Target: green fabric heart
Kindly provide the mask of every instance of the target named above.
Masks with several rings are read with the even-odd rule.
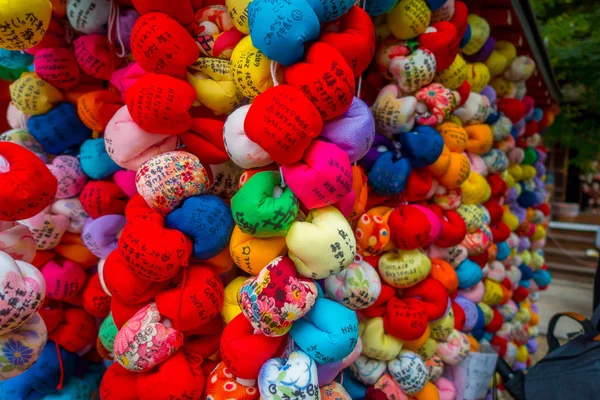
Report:
[[[291,225],[295,220],[299,208],[299,204],[297,199],[288,187],[284,188],[280,187],[281,177],[278,172],[266,171],[254,174],[231,200],[231,207],[234,221],[244,233],[257,237],[285,236]]]

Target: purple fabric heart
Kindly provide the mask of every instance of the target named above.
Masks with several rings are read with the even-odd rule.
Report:
[[[124,226],[126,221],[124,215],[116,215],[115,214],[102,216],[96,219],[88,219],[83,228],[81,237],[84,243],[93,254],[102,259],[107,258],[110,253],[117,248],[117,235]]]

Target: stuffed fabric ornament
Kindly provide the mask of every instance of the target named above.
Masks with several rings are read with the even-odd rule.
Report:
[[[415,114],[417,106],[417,99],[412,96],[403,96],[398,86],[394,84],[390,84],[381,89],[375,102],[372,107],[373,112],[376,124],[377,131],[382,133],[389,137],[393,134],[410,131],[413,127],[415,122]]]
[[[5,197],[0,198],[0,220],[13,221],[32,217],[39,213],[51,203],[55,196],[58,184],[56,179],[46,165],[34,154],[28,150],[16,144],[7,142],[0,142],[0,184],[4,189]]]
[[[245,105],[235,110],[227,119],[223,129],[223,142],[228,155],[235,164],[246,169],[261,167],[272,163],[273,159],[261,146],[249,139],[244,130],[244,122],[251,106]]]
[[[159,134],[146,132],[137,125],[133,120],[126,106],[122,106],[115,114],[106,127],[104,139],[106,150],[110,158],[118,165],[129,170],[135,171],[145,162],[157,155],[175,150],[177,143],[177,136]]]
[[[319,364],[325,364],[343,360],[347,356],[353,351],[359,337],[359,328],[356,313],[342,305],[326,298],[319,296],[311,310],[304,317],[293,324],[290,333],[296,344]]]
[[[140,128],[148,132],[163,134],[178,134],[187,131],[192,126],[192,118],[188,112],[196,98],[195,89],[188,83],[166,75],[147,73],[128,89],[126,95],[126,104],[132,118]]]
[[[151,12],[143,15],[136,22],[131,33],[132,53],[138,63],[145,71],[160,74],[181,78],[185,75],[186,68],[200,57],[198,47],[189,33],[176,21],[167,14]]]
[[[63,90],[70,90],[78,84],[80,79],[80,70],[74,55],[71,50],[64,48],[52,48],[38,51],[35,55],[34,62],[35,73],[42,79],[57,88]]]
[[[243,96],[251,99],[273,86],[273,79],[271,75],[270,66],[271,61],[253,45],[252,41],[250,36],[246,36],[238,42],[231,54],[231,64],[230,71],[231,79]]]
[[[199,260],[206,260],[216,256],[227,248],[234,225],[234,223],[229,206],[222,200],[218,197],[213,195],[203,195],[190,197],[184,200],[181,207],[169,213],[165,220],[167,227],[176,229],[184,233],[193,240],[193,257]]]
[[[320,138],[333,143],[343,150],[348,154],[350,162],[353,163],[361,159],[370,149],[375,137],[375,124],[372,113],[369,108],[363,101],[355,96],[350,107],[350,108],[338,118],[331,120],[324,124]]]
[[[85,94],[80,97],[77,102],[77,108],[78,114],[83,123],[90,129],[97,132],[103,132],[109,122],[122,105],[120,97],[117,93],[104,90],[102,91],[96,91]]]
[[[230,75],[231,62],[227,60],[206,57],[202,57],[188,67],[187,80],[194,88],[196,92],[196,98],[201,104],[214,111],[217,115],[230,113],[240,105],[243,100],[243,95],[239,92]]]
[[[45,114],[31,117],[28,122],[28,130],[38,141],[43,147],[46,152],[53,154],[58,154],[62,153],[69,148],[80,144],[91,136],[92,132],[88,127],[83,124],[77,114],[76,108],[71,104],[67,102],[61,103]]]
[[[413,92],[426,85],[432,82],[435,74],[436,66],[436,59],[431,51],[424,49],[418,49],[411,54],[412,55],[395,57],[390,61],[389,71],[395,78],[400,89],[408,93]]]
[[[73,297],[84,287],[86,280],[86,276],[84,270],[76,263],[69,260],[65,260],[60,263],[51,261],[44,265],[40,270],[46,282],[47,297],[54,300],[64,300]]]
[[[184,200],[189,197],[205,193],[209,187],[209,175],[205,168],[195,156],[183,151],[174,151],[155,156],[141,165],[136,174],[136,187],[148,205],[162,214],[167,214],[177,207]]]
[[[121,190],[117,184],[111,182],[97,181],[89,181],[79,195],[79,199],[84,210],[92,218],[97,218],[103,215],[112,214],[123,214],[129,197]]]
[[[0,48],[11,50],[24,50],[32,47],[40,42],[45,33],[51,18],[52,6],[51,2],[47,0],[37,0],[19,4],[12,4],[8,1],[4,2],[0,5],[2,9],[0,16],[0,21],[7,22],[17,18],[24,20],[19,26],[15,26],[0,35]]]
[[[208,57],[214,57],[224,59],[230,59],[232,51],[243,36],[234,26],[232,19],[228,14],[227,7],[223,5],[211,5],[202,8],[197,11],[195,15],[195,22],[198,26],[194,28],[196,40],[200,45],[200,50],[202,54]]]
[[[296,270],[292,261],[286,257],[280,257],[275,259],[260,272],[257,276],[246,281],[240,289],[238,296],[238,303],[243,313],[257,330],[268,336],[281,336],[287,333],[295,321],[303,317],[313,306],[317,297],[317,289],[314,283],[308,279],[296,277]],[[285,300],[278,297],[277,293],[283,290],[288,291]],[[263,303],[270,304],[269,308],[262,308]]]
[[[98,257],[105,260],[111,252],[117,248],[117,237],[123,228],[126,222],[125,217],[120,215],[106,215],[94,220],[89,219],[83,227],[81,236],[88,249]]]
[[[418,110],[416,118],[416,122],[421,125],[435,126],[441,124],[444,120],[449,118],[458,105],[457,96],[455,92],[445,88],[441,85],[436,83],[432,83],[420,89],[415,95],[416,99],[426,106],[426,111],[421,109],[423,108],[420,103],[417,107]]]
[[[285,237],[256,238],[243,232],[238,226],[235,226],[230,239],[230,255],[236,265],[241,269],[252,275],[256,275],[276,257],[284,255],[287,251]]]
[[[258,378],[258,385],[261,397],[266,400],[273,400],[287,396],[301,396],[308,400],[316,400],[320,398],[317,373],[317,367],[315,361],[308,355],[301,351],[293,351],[287,359],[277,358],[268,360],[261,369]]]
[[[291,164],[299,161],[312,139],[319,135],[322,129],[323,123],[319,112],[300,90],[288,85],[280,85],[271,88],[257,96],[250,108],[244,122],[244,130],[249,139],[256,143],[268,153],[275,162],[282,164]]]
[[[351,191],[352,185],[352,168],[347,154],[334,144],[318,140],[311,143],[301,160],[294,164],[286,164],[281,167],[281,173],[285,182],[296,196],[307,208],[312,209],[331,205],[339,201]]]
[[[460,39],[456,27],[450,22],[442,21],[431,25],[431,32],[427,31],[419,36],[417,39],[421,48],[430,50],[434,54],[436,62],[436,72],[440,72],[450,67],[458,53]]]
[[[47,162],[48,158],[41,145],[37,141],[27,130],[26,120],[24,126],[10,130],[0,134],[0,142],[11,142],[19,145],[31,151],[39,157],[42,161]],[[9,114],[12,107],[9,104]],[[10,115],[7,115],[7,119],[9,119],[10,124]]]
[[[350,10],[341,17],[338,31],[326,31],[320,37],[320,41],[327,43],[339,51],[346,61],[347,65],[352,69],[355,77],[360,76],[369,65],[375,52],[374,29],[371,19],[367,13],[361,8],[357,6],[352,6]]]
[[[431,15],[431,11],[424,0],[401,0],[391,12],[387,16],[387,25],[397,39],[405,40],[413,38],[423,33],[429,25]]]
[[[353,310],[363,309],[369,307],[375,303],[381,291],[381,281],[375,269],[370,264],[365,261],[356,262],[355,261],[344,270],[337,274],[330,276],[325,279],[325,290],[330,298],[340,303]]]
[[[258,400],[260,394],[256,382],[250,385],[247,381],[236,377],[228,371],[225,363],[221,362],[215,368],[208,377],[206,390],[207,396],[207,400],[215,400],[234,395],[236,399],[243,400]]]
[[[15,222],[0,222],[0,250],[6,253],[14,259],[17,260],[21,260],[30,264],[34,259],[36,251],[36,243],[30,231],[26,226]]]
[[[354,74],[342,56],[336,49],[325,43],[317,42],[309,47],[305,57],[306,62],[299,62],[285,70],[285,79],[288,84],[300,90],[315,106],[324,120],[330,120],[338,117],[348,110],[353,100],[355,91]]]
[[[233,216],[236,223],[244,233],[257,237],[285,236],[289,228],[294,221],[298,210],[298,201],[288,186],[285,190],[279,186],[281,182],[281,175],[276,172],[264,171],[252,176],[232,199],[231,203]]]
[[[388,369],[392,377],[400,387],[403,392],[410,395],[421,391],[427,382],[428,375],[428,371],[422,359],[416,353],[406,350],[400,352],[399,357],[388,362]]]
[[[74,46],[74,51],[75,57],[80,68],[87,74],[95,78],[105,80],[109,80],[112,74],[119,64],[119,60],[114,53],[110,44],[106,36],[94,34],[80,37],[73,42]]]
[[[259,375],[261,368],[269,359],[281,353],[281,346],[286,336],[271,337],[260,334],[254,334],[254,328],[248,320],[245,315],[240,314],[232,320],[226,326],[221,337],[220,348],[220,354],[223,362],[234,376],[244,379],[256,379]]]
[[[322,207],[311,211],[304,222],[297,221],[293,223],[286,237],[287,246],[289,250],[288,255],[296,266],[298,273],[303,276],[314,279],[321,279],[339,272],[351,264],[356,253],[356,242],[350,226],[342,214],[332,206]]]
[[[25,73],[17,80],[10,85],[9,89],[12,103],[17,109],[25,114],[34,115],[44,114],[51,110],[55,104],[63,100],[63,94],[53,86],[40,78],[34,73]]]
[[[139,372],[147,371],[165,360],[179,349],[183,344],[183,335],[171,327],[169,321],[163,319],[154,302],[138,311],[119,331],[116,335],[114,345],[115,359],[122,366],[130,371]]]
[[[51,164],[48,164],[48,168],[59,182],[56,197],[58,199],[66,199],[75,196],[80,193],[87,182],[87,178],[82,168],[79,160],[75,157],[67,155],[62,155],[55,157]]]
[[[46,285],[42,274],[32,265],[20,260],[14,260],[6,253],[0,251],[0,258],[2,270],[3,292],[4,297],[12,300],[4,306],[6,310],[5,314],[0,321],[0,334],[5,335],[25,324],[34,314],[39,308],[43,302],[46,291]]]
[[[431,261],[424,253],[417,249],[413,250],[399,250],[396,252],[389,252],[385,254],[380,258],[378,267],[383,281],[396,288],[408,288],[416,284],[426,278],[431,269]]]
[[[395,151],[388,151],[380,155],[377,159],[368,175],[370,187],[378,194],[384,196],[391,196],[400,194],[403,191],[408,178],[412,170],[411,163],[407,158],[399,157]]]
[[[43,320],[38,313],[34,313],[21,325],[17,328],[0,336],[0,347],[3,360],[0,363],[1,372],[0,377],[2,381],[15,377],[21,374],[31,367],[39,358],[43,350],[47,340],[48,334]]]
[[[403,133],[400,137],[401,149],[402,155],[410,161],[413,168],[422,168],[431,165],[439,158],[442,153],[444,141],[439,133],[433,128],[426,126],[418,126],[411,131]]]
[[[248,9],[248,25],[253,44],[270,59],[287,66],[291,65],[299,61],[304,56],[304,42],[317,39],[320,32],[320,19],[316,10],[306,0],[287,0],[283,3],[277,3],[272,0],[259,0],[250,2]],[[285,26],[282,21],[290,21]],[[282,31],[278,34],[272,33]],[[278,7],[274,8],[275,3]]]
[[[81,145],[80,152],[80,156],[81,168],[89,178],[97,180],[108,178],[121,168],[111,159],[106,150],[104,138],[99,138],[97,139],[88,139]]]

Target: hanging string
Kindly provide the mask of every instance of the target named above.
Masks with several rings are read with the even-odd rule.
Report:
[[[181,320],[182,304],[184,292],[184,290],[187,280],[187,271],[189,267],[185,266],[183,268],[183,276],[181,286],[179,299],[178,314],[177,319],[178,317],[178,324],[181,328]]]
[[[116,2],[116,0],[111,0],[111,4],[109,16],[108,27],[108,40],[111,45],[115,49],[113,42],[113,32],[116,28],[116,39],[118,40],[120,47],[120,51],[116,52],[117,56],[122,58],[128,55],[122,40],[119,21],[120,17],[120,10],[119,6]]]
[[[271,75],[273,82],[274,86],[278,86],[279,84],[279,83],[276,76],[279,63],[273,60],[271,60],[270,67]]]
[[[55,342],[55,345],[58,359],[59,363],[60,373],[60,380],[58,386],[55,388],[58,390],[62,390],[63,388],[64,374],[64,369],[63,362],[58,342]]]

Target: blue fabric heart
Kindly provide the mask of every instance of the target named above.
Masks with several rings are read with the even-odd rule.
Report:
[[[440,156],[443,150],[444,140],[437,130],[429,126],[419,126],[414,128],[412,132],[405,132],[400,135],[401,151],[402,155],[410,161],[413,168],[422,168],[433,164]]]
[[[66,149],[79,144],[91,137],[92,131],[82,123],[78,116],[76,109],[71,103],[63,102],[58,105],[46,114],[33,116],[28,120],[28,130],[43,147],[46,152],[53,154],[58,154],[63,153]]]
[[[120,167],[111,159],[106,150],[105,145],[104,138],[100,138],[96,139],[88,139],[81,145],[80,152],[80,160],[81,166],[85,174],[92,180],[99,180],[107,178],[120,169]]]
[[[366,387],[362,383],[357,380],[351,371],[350,368],[346,368],[343,372],[343,382],[342,384],[344,388],[348,393],[352,399],[357,400],[361,400],[366,398]]]
[[[482,271],[478,264],[468,259],[463,260],[456,269],[456,271],[459,283],[458,287],[461,289],[467,289],[473,287],[483,279]]]
[[[528,280],[533,278],[534,274],[534,273],[533,269],[528,266],[527,265],[522,263],[518,267],[522,274],[521,277],[522,280]]]
[[[511,250],[505,240],[504,242],[498,243],[497,248],[497,255],[496,259],[499,261],[503,261],[507,259],[509,256]]]
[[[518,197],[517,201],[520,206],[524,208],[529,208],[533,206],[537,203],[537,197],[535,192],[527,190],[523,190],[519,197]]]
[[[426,2],[430,10],[434,11],[442,7],[448,0],[426,0]]]
[[[393,151],[387,151],[378,157],[368,175],[369,183],[372,189],[378,194],[384,196],[391,196],[400,194],[404,189],[407,180],[412,170],[410,162],[405,158],[400,158],[396,160],[397,154]]]
[[[293,324],[290,333],[297,346],[305,352],[319,364],[325,364],[341,360],[347,356],[353,351],[359,336],[358,320],[355,312],[336,302],[319,296],[312,309],[304,317]]]
[[[231,210],[227,204],[217,196],[211,195],[201,195],[188,198],[182,203],[181,207],[168,214],[166,218],[166,226],[171,229],[176,229],[182,232],[193,240],[193,257],[199,260],[206,260],[216,256],[227,247],[234,227],[234,221],[231,214]]]
[[[368,0],[365,5],[365,11],[371,16],[378,16],[386,13],[394,8],[398,2],[398,0]]]
[[[329,22],[339,18],[347,12],[355,3],[355,1],[349,0],[307,0],[308,3],[312,8],[318,17],[320,22],[323,23]]]
[[[460,48],[464,48],[470,40],[472,35],[472,31],[470,25],[467,25],[467,28],[460,42]]]
[[[13,51],[4,49],[0,49],[0,65],[8,69],[15,70],[26,71],[33,62],[34,57],[31,55],[24,52],[18,51]]]
[[[320,32],[320,22],[313,8],[304,0],[253,0],[248,7],[248,17],[250,33],[253,44],[270,59],[287,66],[291,65],[299,61],[303,56],[305,42],[317,39]]]
[[[550,284],[552,280],[551,274],[546,270],[539,269],[541,270],[536,270],[533,275],[533,279],[537,285],[538,287],[542,287],[546,286]]]

